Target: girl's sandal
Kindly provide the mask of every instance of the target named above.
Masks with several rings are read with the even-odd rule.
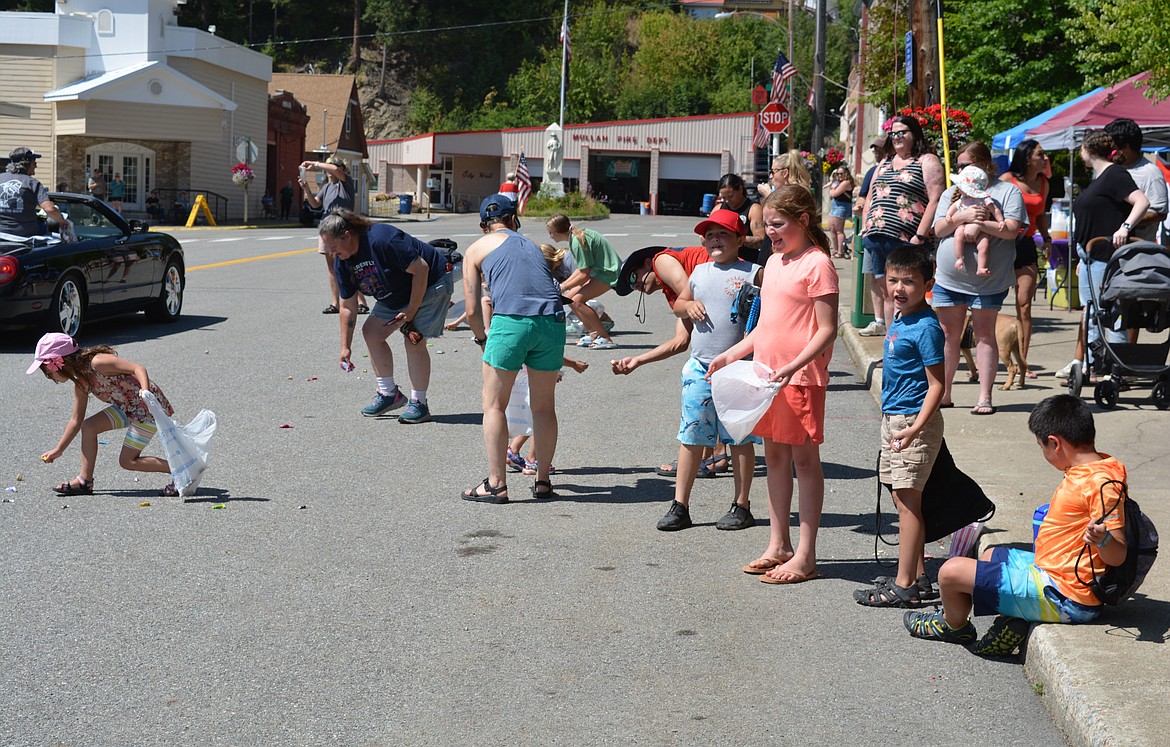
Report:
[[[87,481],[79,475],[75,481],[70,481],[64,482],[54,488],[56,494],[63,496],[93,495],[93,480]]]
[[[160,495],[164,497],[179,497],[179,492],[176,488],[173,482],[168,484],[160,491]]]

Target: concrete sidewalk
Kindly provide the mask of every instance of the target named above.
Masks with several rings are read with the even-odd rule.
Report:
[[[1155,566],[1136,598],[1106,612],[1096,623],[1080,626],[1034,625],[1024,659],[1025,674],[1042,692],[1047,707],[1073,745],[1162,745],[1170,732],[1170,713],[1164,698],[1170,690],[1170,657],[1165,646],[1170,618],[1170,580],[1165,559]],[[1033,307],[1034,327],[1028,363],[1038,378],[1026,380],[1026,388],[1003,392],[1003,372],[993,394],[997,412],[989,417],[970,414],[979,392],[976,384],[967,382],[966,366],[961,363],[953,389],[954,409],[945,410],[946,437],[958,465],[982,485],[998,508],[980,544],[1031,543],[1031,520],[1034,507],[1048,502],[1061,476],[1046,463],[1026,425],[1032,406],[1045,397],[1067,391],[1052,374],[1071,360],[1079,314],[1062,309],[1050,310],[1042,289]],[[1170,413],[1156,410],[1147,387],[1123,392],[1115,410],[1094,409],[1098,448],[1119,458],[1127,467],[1131,494],[1159,527],[1170,528],[1170,460],[1166,460]],[[845,346],[874,397],[880,402],[882,337],[861,337],[849,321],[853,303],[854,260],[835,260],[841,275],[841,335]],[[1004,313],[1015,316],[1014,295],[1010,295]],[[1086,386],[1081,396],[1092,402],[1092,387]],[[1142,332],[1144,337],[1165,339]]]

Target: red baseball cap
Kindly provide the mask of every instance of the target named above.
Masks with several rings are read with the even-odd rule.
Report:
[[[737,212],[732,210],[720,208],[713,211],[708,218],[697,225],[694,230],[697,235],[704,236],[711,227],[721,227],[741,236],[746,236],[746,219]]]

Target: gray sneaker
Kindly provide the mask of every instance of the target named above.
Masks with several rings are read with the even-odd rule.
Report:
[[[688,528],[692,526],[688,508],[680,503],[672,500],[670,507],[666,515],[657,523],[657,529],[661,531],[677,531]]]
[[[737,503],[733,503],[731,507],[727,513],[717,521],[715,525],[717,529],[731,531],[746,529],[755,526],[755,520],[749,509]]]
[[[407,403],[407,398],[396,385],[394,392],[387,394],[377,391],[372,402],[361,410],[363,415],[369,417],[374,417],[402,407]]]
[[[429,422],[431,418],[430,412],[427,404],[415,399],[411,399],[406,409],[401,414],[398,419],[400,423],[412,424]]]
[[[875,336],[884,336],[886,333],[886,326],[883,324],[876,321],[871,321],[867,326],[859,331],[859,335],[868,337]]]

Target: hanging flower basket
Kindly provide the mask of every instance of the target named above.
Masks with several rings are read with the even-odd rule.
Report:
[[[253,181],[255,174],[253,170],[247,165],[243,163],[238,163],[232,169],[232,173],[231,177],[234,184],[241,187],[247,187]]]
[[[826,153],[822,164],[823,174],[830,174],[836,167],[845,161],[845,156],[842,151],[834,147],[829,149]]]

